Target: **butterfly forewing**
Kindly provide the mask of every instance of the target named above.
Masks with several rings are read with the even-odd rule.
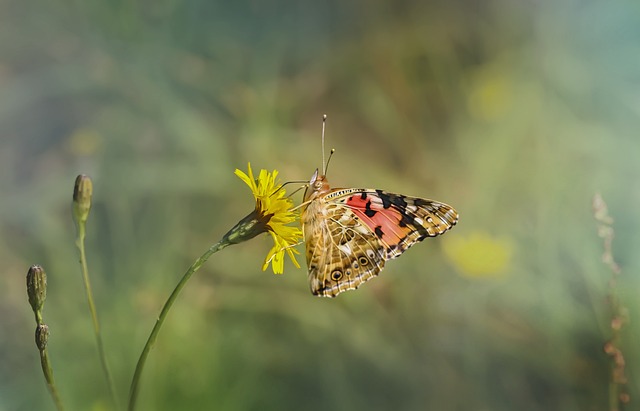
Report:
[[[387,258],[395,258],[416,243],[428,237],[434,237],[444,233],[456,224],[458,219],[458,214],[451,206],[437,201],[389,193],[378,190],[366,190],[359,197],[350,196],[346,202],[360,219],[375,232],[386,247]]]

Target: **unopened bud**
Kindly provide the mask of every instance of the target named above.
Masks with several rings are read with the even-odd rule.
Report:
[[[49,327],[45,324],[38,324],[36,329],[35,336],[35,341],[37,346],[40,351],[43,351],[46,347],[48,342],[49,334]]]
[[[86,221],[88,217],[91,206],[92,192],[92,182],[89,176],[81,174],[77,176],[74,187],[73,198],[73,205],[75,218],[79,221]]]
[[[38,312],[41,310],[46,298],[47,277],[43,268],[38,265],[32,265],[29,269],[27,275],[27,292],[30,304],[34,312]]]

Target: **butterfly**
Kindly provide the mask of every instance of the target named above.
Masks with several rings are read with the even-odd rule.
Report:
[[[356,289],[363,283],[377,276],[384,267],[387,260],[398,257],[410,247],[426,238],[441,235],[456,225],[459,216],[454,208],[442,202],[390,193],[375,189],[349,188],[331,188],[326,178],[326,164],[321,175],[317,169],[311,178],[302,205],[301,220],[306,252],[308,275],[311,291],[315,296],[334,297],[345,291]],[[323,119],[323,144],[324,140],[324,123],[326,115]]]

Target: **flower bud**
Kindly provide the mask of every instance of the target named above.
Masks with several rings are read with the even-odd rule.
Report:
[[[27,275],[27,292],[30,304],[34,312],[38,312],[41,310],[46,298],[46,294],[47,278],[44,269],[38,265],[32,265],[29,269]]]
[[[82,174],[77,176],[74,187],[73,200],[74,216],[79,221],[86,221],[88,217],[91,206],[92,192],[92,182],[90,177]]]
[[[35,341],[38,348],[41,351],[45,350],[48,342],[49,334],[49,327],[45,324],[38,324],[36,329],[35,336]]]

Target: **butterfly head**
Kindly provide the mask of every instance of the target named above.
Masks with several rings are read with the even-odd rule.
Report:
[[[325,175],[321,175],[318,169],[316,169],[310,180],[309,185],[309,189],[306,191],[304,200],[306,201],[316,196],[326,193],[330,191],[330,187]]]

